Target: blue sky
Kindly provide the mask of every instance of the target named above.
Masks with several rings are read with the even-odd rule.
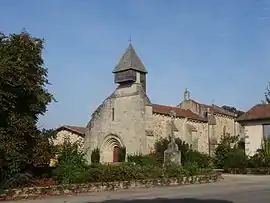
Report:
[[[171,0],[50,0],[43,1],[29,0],[10,0],[1,2],[0,11],[0,32],[10,33],[19,32],[24,28],[34,36],[44,38],[45,42],[44,59],[49,72],[49,79],[52,85],[48,87],[59,102],[49,105],[47,114],[41,117],[39,123],[40,127],[53,128],[64,124],[77,125],[86,125],[93,111],[114,89],[112,70],[128,45],[128,41],[130,34],[134,46],[149,72],[147,79],[147,92],[152,102],[169,105],[177,105],[183,98],[184,88],[190,89],[192,99],[211,104],[213,100],[215,104],[220,105],[227,104],[245,110],[264,99],[264,92],[270,78],[270,1],[264,0]]]

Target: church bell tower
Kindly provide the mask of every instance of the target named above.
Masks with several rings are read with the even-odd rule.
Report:
[[[115,83],[116,83],[120,85],[123,84],[131,84],[136,83],[141,84],[145,92],[146,92],[146,77],[147,71],[137,54],[131,43],[130,43],[128,47],[117,65],[113,71],[115,78],[114,77]]]

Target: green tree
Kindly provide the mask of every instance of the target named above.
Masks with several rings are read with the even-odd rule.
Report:
[[[2,161],[4,167],[1,169],[7,172],[6,176],[23,171],[33,164],[33,152],[37,142],[39,133],[37,126],[38,117],[46,112],[47,105],[54,99],[52,94],[49,93],[45,86],[49,84],[47,77],[47,70],[43,65],[42,51],[43,49],[43,39],[35,38],[26,32],[21,32],[23,33],[7,35],[0,33],[0,142],[3,146]]]
[[[265,92],[265,101],[262,102],[264,103],[268,103],[269,105],[270,101],[270,82],[269,82]]]

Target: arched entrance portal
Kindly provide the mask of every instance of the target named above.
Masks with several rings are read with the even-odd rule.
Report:
[[[116,135],[107,135],[104,140],[102,145],[101,146],[101,162],[117,162],[119,161],[118,157],[119,153],[119,148],[124,146],[123,141]]]

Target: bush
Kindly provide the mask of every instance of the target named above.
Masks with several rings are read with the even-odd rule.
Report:
[[[232,158],[234,157],[233,153],[237,152],[238,148],[240,151],[240,149],[237,143],[239,139],[238,140],[238,136],[232,136],[226,135],[228,136],[223,137],[217,147],[215,151],[215,159],[214,161],[217,168],[224,168],[228,161],[229,157]],[[237,154],[239,155],[234,155],[236,156],[241,155]]]
[[[207,168],[211,166],[212,161],[211,157],[206,154],[201,153],[197,151],[191,149],[189,144],[185,142],[178,138],[176,138],[175,141],[181,153],[181,161],[183,165],[186,165],[188,163],[196,163],[198,167],[205,168]],[[154,154],[158,163],[161,165],[163,164],[164,156],[164,151],[167,149],[169,141],[168,139],[162,138],[155,143],[155,152]]]
[[[248,160],[247,156],[246,156],[244,151],[239,149],[235,149],[228,153],[228,155],[227,160],[225,162],[224,169],[233,168],[243,169],[247,167],[248,165]]]
[[[269,167],[270,169],[270,156],[267,156],[262,149],[258,149],[256,154],[254,154],[251,158],[250,156],[249,163],[248,167],[253,168],[265,168]]]
[[[124,181],[139,180],[152,179],[161,178],[178,177],[208,174],[212,172],[208,170],[201,170],[193,166],[193,170],[187,169],[182,168],[184,167],[174,167],[164,168],[152,165],[144,165],[144,166],[127,163],[118,165],[97,165],[91,166],[86,170],[79,175],[76,180],[77,183],[96,182],[105,182]]]
[[[199,168],[207,168],[212,167],[212,160],[210,156],[206,154],[202,153],[201,153],[197,151],[196,151],[191,150],[187,152],[186,158],[186,162],[184,164],[188,162],[195,163],[196,163]]]
[[[152,155],[130,155],[127,157],[128,161],[128,162],[132,162],[139,165],[143,166],[148,165],[158,165],[157,162],[156,158]]]
[[[100,161],[100,150],[97,148],[93,150],[91,154],[91,163],[99,163]]]
[[[126,148],[124,147],[120,147],[119,150],[118,157],[118,161],[121,162],[125,162],[126,154]]]
[[[63,146],[62,144],[61,148],[55,170],[53,171],[54,179],[58,181],[60,183],[66,184],[75,183],[79,176],[85,171],[86,171],[87,167],[84,153],[80,151],[80,145],[78,142],[72,143],[68,140],[65,140]]]

